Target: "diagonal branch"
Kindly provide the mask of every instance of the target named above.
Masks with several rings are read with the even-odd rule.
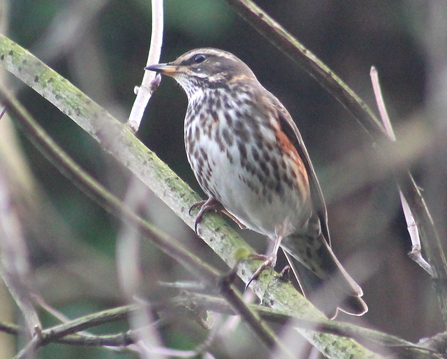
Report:
[[[197,257],[182,246],[180,242],[174,240],[137,215],[133,210],[123,203],[77,165],[46,133],[31,117],[16,99],[1,91],[7,105],[10,110],[15,116],[25,133],[42,153],[66,176],[80,189],[104,208],[117,217],[122,218],[129,227],[134,229],[150,240],[168,255],[172,257],[192,273],[203,280],[211,289],[217,285],[223,298],[227,301],[232,309],[242,317],[266,347],[271,350],[275,346],[279,348],[286,358],[293,358],[286,347],[266,323],[262,321],[258,314],[245,304],[240,293],[234,285],[230,276],[221,276],[217,270],[203,262]],[[80,324],[74,326],[64,323],[53,329],[52,334],[56,339],[83,329],[89,320],[84,318]],[[38,338],[36,337],[19,353],[18,358],[22,357],[29,347],[39,347],[45,343],[44,332]]]

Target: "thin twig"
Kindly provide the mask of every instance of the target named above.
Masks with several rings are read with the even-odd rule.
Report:
[[[395,134],[389,117],[383,97],[379,80],[377,69],[372,65],[370,73],[373,89],[375,96],[376,102],[380,115],[383,124],[385,129],[386,133],[393,142],[397,141],[396,140]]]
[[[129,315],[129,323],[134,332],[135,338],[135,345],[142,359],[152,357],[155,359],[161,359],[166,358],[162,353],[154,352],[153,349],[161,347],[162,342],[159,334],[156,330],[155,326],[149,325],[154,322],[152,315],[150,305],[141,300],[143,296],[140,292],[141,284],[143,279],[141,275],[140,238],[139,228],[125,220],[125,213],[118,236],[116,250],[116,257],[118,276],[120,286],[128,302],[137,306],[138,310]],[[124,199],[124,203],[129,209],[135,213],[140,213],[141,209],[145,209],[149,190],[133,177],[128,187],[126,195]]]
[[[323,333],[328,333],[351,338],[361,343],[372,350],[384,353],[405,348],[409,351],[413,350],[417,352],[422,351],[436,354],[436,351],[423,344],[415,344],[392,335],[387,334],[374,330],[347,323],[329,320],[319,321],[308,320],[285,314],[267,307],[251,304],[250,307],[257,312],[264,320],[280,324],[311,330],[316,330]],[[177,297],[178,303],[183,303],[186,307],[192,304],[196,307],[203,310],[211,310],[230,315],[235,314],[225,301],[219,298],[206,295],[192,293],[188,293],[186,297]]]
[[[2,332],[13,335],[19,335],[22,331],[19,326],[18,326],[15,324],[0,322],[0,332]]]
[[[419,233],[413,214],[399,187],[399,192],[401,203],[406,221],[408,230],[412,244],[412,250],[409,254],[410,258],[420,265],[424,270],[432,276],[433,275],[433,271],[429,263],[422,257],[421,250],[421,245]],[[378,74],[376,67],[372,66],[370,72],[371,79],[376,101],[382,122],[387,133],[391,141],[395,142],[396,138],[393,129],[386,107],[383,97]]]
[[[26,355],[30,358],[34,358],[34,340],[41,330],[41,324],[31,296],[30,267],[28,259],[28,253],[20,222],[17,215],[16,210],[9,192],[9,185],[4,175],[0,171],[0,275],[23,316],[26,326],[26,330],[21,333],[26,335],[29,344],[22,349],[22,355]]]
[[[258,313],[251,309],[243,300],[242,296],[236,292],[233,283],[237,275],[236,267],[230,271],[228,275],[222,277],[219,281],[220,293],[227,301],[232,309],[244,319],[255,331],[258,337],[262,338],[262,341],[267,344],[267,348],[274,349],[280,353],[282,358],[293,358],[293,355],[283,342],[276,337],[270,329],[265,328],[264,323]]]
[[[327,333],[354,339],[372,350],[386,352],[386,348],[391,351],[399,351],[405,349],[409,352],[413,351],[417,352],[424,351],[428,354],[438,352],[438,348],[445,348],[445,333],[416,344],[409,342],[397,337],[377,331],[357,326],[352,324],[328,320],[320,321],[306,320],[288,315],[264,306],[249,304],[250,309],[259,314],[264,320],[282,325],[291,325],[295,327]],[[71,320],[65,323],[48,328],[42,331],[43,345],[51,343],[60,343],[76,345],[99,346],[111,346],[122,347],[133,343],[134,331],[110,335],[86,336],[78,334],[80,330],[85,330],[103,324],[123,320],[133,313],[137,313],[141,309],[136,305],[129,305],[106,310]],[[163,302],[152,303],[152,308],[157,311],[165,311],[172,312],[172,308],[181,307],[188,308],[192,306],[201,311],[212,311],[232,316],[237,314],[225,300],[207,295],[191,293],[187,293]],[[16,335],[20,332],[19,328],[13,325],[0,324],[0,330]],[[206,345],[206,341],[193,352],[202,352],[202,345]]]
[[[71,319],[66,316],[62,313],[49,305],[45,301],[39,294],[35,293],[33,293],[33,300],[45,310],[56,318],[61,322],[67,324],[65,323],[71,322]],[[89,333],[84,331],[78,331],[76,334],[84,338],[93,337],[95,337],[95,335]],[[108,348],[111,349],[117,349],[115,348]]]
[[[134,132],[138,131],[144,111],[148,103],[153,92],[158,86],[161,80],[161,76],[151,71],[145,71],[142,69],[144,72],[142,83],[140,87],[136,88],[137,96],[133,106],[127,123]],[[147,64],[148,65],[159,63],[163,38],[163,0],[152,0],[152,28],[151,41]]]
[[[441,332],[443,333],[439,333],[432,337],[422,339],[418,344],[424,348],[428,348],[442,354],[445,358],[447,355],[447,332]]]

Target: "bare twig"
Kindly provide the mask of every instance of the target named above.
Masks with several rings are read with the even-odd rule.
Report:
[[[428,348],[437,352],[441,354],[445,357],[447,356],[447,332],[443,332],[429,338],[425,338],[419,341],[418,345],[419,345],[425,348]]]
[[[153,92],[158,86],[161,80],[161,77],[150,71],[144,71],[143,79],[141,86],[135,89],[137,94],[137,96],[133,106],[127,123],[134,132],[138,131],[143,114]],[[151,41],[147,64],[148,65],[155,64],[159,62],[161,51],[163,35],[163,0],[152,0],[152,28]]]
[[[392,125],[389,117],[383,97],[380,85],[377,69],[372,65],[370,72],[371,79],[374,92],[376,101],[382,122],[384,126],[386,133],[392,141],[396,141],[396,139]]]
[[[431,275],[433,275],[433,271],[429,263],[422,257],[421,250],[421,245],[419,233],[413,214],[399,187],[399,193],[402,206],[412,244],[412,250],[409,254],[410,258],[420,265],[425,271]],[[376,101],[384,127],[391,141],[395,142],[396,138],[392,126],[386,107],[383,97],[380,85],[378,73],[375,67],[373,66],[370,71],[371,78]]]
[[[2,106],[2,108],[0,112],[0,120],[3,119],[4,114],[5,114],[7,109],[6,106]]]
[[[15,325],[15,324],[0,322],[0,331],[6,333],[13,335],[19,335],[21,332],[22,331],[19,326]]]
[[[22,355],[30,358],[34,358],[34,351],[35,347],[34,342],[35,337],[39,335],[41,328],[41,324],[31,296],[30,271],[27,248],[23,237],[21,227],[15,209],[15,207],[9,194],[7,180],[0,171],[0,274],[2,278],[23,316],[26,326],[26,331],[28,344],[22,350]]]
[[[146,303],[141,299],[144,296],[140,292],[142,277],[141,279],[140,246],[140,234],[139,227],[133,223],[128,222],[124,213],[122,227],[118,236],[116,256],[119,282],[122,289],[129,303],[133,303],[139,309],[129,315],[129,319],[130,327],[134,330],[136,348],[139,353],[141,358],[147,358],[162,359],[167,357],[162,352],[154,351],[155,348],[162,348],[161,339],[159,334],[154,326],[150,325],[154,320],[151,313],[150,304]],[[124,200],[125,205],[134,213],[138,213],[147,206],[146,199],[149,190],[134,178],[130,182],[128,190]]]
[[[447,104],[446,100],[447,88],[447,23],[444,18],[447,11],[447,2],[442,0],[435,0],[428,3],[424,26],[421,28],[422,44],[425,48],[427,66],[425,104],[425,115],[429,126],[432,130],[431,137],[432,142],[424,159],[421,182],[425,188],[424,193],[433,209],[434,221],[439,227],[443,246],[439,248],[440,253],[436,257],[432,257],[432,250],[438,250],[437,243],[432,243],[435,239],[429,238],[430,242],[426,243],[421,233],[421,238],[426,256],[433,269],[435,286],[444,318],[444,326],[447,326],[447,301],[445,293],[447,289],[447,277],[438,275],[447,269],[447,264],[445,256],[447,252],[447,224],[446,220],[447,206],[447,189],[446,182],[447,164],[446,160],[447,146],[447,129],[446,122]]]
[[[33,292],[33,299],[35,303],[39,305],[50,314],[57,318],[61,323],[65,323],[71,322],[71,319],[66,316],[62,313],[49,305],[45,301],[39,294]],[[82,331],[80,331],[75,334],[83,339],[96,337],[95,335]],[[108,347],[108,349],[115,350],[118,348]],[[124,345],[120,342],[119,342],[118,346]],[[121,337],[117,340],[124,340]],[[111,338],[107,338],[107,340],[111,341]],[[98,338],[97,342],[101,341]],[[90,343],[89,340],[85,342]],[[94,345],[92,344],[85,344],[88,345]],[[107,344],[102,344],[105,345]]]
[[[117,261],[120,284],[128,300],[136,304],[140,304],[140,311],[130,316],[129,320],[132,328],[146,328],[136,331],[138,345],[141,357],[147,357],[148,353],[159,358],[165,358],[164,352],[154,352],[153,348],[160,347],[161,340],[154,327],[148,325],[152,320],[150,311],[141,304],[139,291],[141,279],[139,275],[140,271],[139,240],[140,235],[137,227],[124,224],[118,240],[117,251]],[[127,123],[133,131],[137,132],[145,109],[153,92],[158,86],[161,80],[161,76],[152,72],[144,71],[142,85],[136,89],[137,96]],[[147,65],[158,63],[160,58],[163,35],[163,0],[152,0],[152,33]],[[138,212],[138,208],[144,208],[147,189],[143,188],[138,180],[132,180],[129,186],[125,201],[131,210]]]
[[[394,336],[358,326],[352,324],[328,320],[316,321],[302,319],[288,315],[264,306],[250,304],[250,309],[256,312],[265,320],[283,325],[287,325],[352,338],[373,350],[385,353],[407,350],[407,357],[416,357],[422,353],[430,357],[436,358],[440,350],[445,350],[445,332],[434,337],[416,344],[406,341]],[[107,310],[71,320],[65,323],[48,328],[42,331],[40,346],[44,346],[50,343],[62,343],[76,345],[99,346],[125,346],[134,343],[135,331],[131,331],[110,335],[85,336],[74,333],[107,323],[124,320],[130,315],[139,311],[139,305],[129,305]],[[172,312],[172,308],[188,308],[193,306],[199,310],[211,310],[222,314],[233,315],[237,314],[225,300],[207,295],[189,293],[161,302],[152,304],[152,309],[159,311],[167,311]],[[0,330],[16,335],[21,331],[17,326],[0,324]],[[194,353],[199,354],[207,343],[208,339],[193,351],[176,353],[186,356]],[[152,352],[163,353],[169,353],[170,349],[155,348]]]

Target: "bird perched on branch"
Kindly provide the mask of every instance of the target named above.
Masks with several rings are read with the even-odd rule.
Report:
[[[205,48],[189,51],[171,63],[152,65],[145,68],[174,78],[185,91],[189,98],[184,127],[185,146],[189,162],[200,185],[209,198],[200,204],[201,208],[196,218],[196,226],[204,213],[210,210],[222,209],[240,224],[252,230],[267,236],[273,241],[273,251],[267,256],[263,256],[264,262],[255,273],[255,277],[266,267],[275,265],[279,246],[283,249],[305,295],[330,317],[334,317],[339,309],[351,315],[363,315],[368,309],[362,298],[362,290],[341,265],[331,249],[326,207],[319,183],[300,133],[289,113],[279,100],[262,86],[248,66],[231,53],[216,49]]]

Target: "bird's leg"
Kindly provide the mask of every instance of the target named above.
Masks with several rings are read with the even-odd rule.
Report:
[[[246,227],[236,218],[223,207],[222,204],[212,197],[210,197],[205,201],[201,201],[193,204],[189,210],[189,214],[191,214],[191,211],[197,208],[197,207],[201,207],[195,219],[194,224],[194,229],[197,235],[197,227],[201,220],[203,215],[207,212],[211,211],[215,211],[219,213],[223,213],[229,217],[238,224],[240,228],[245,229]]]
[[[252,281],[257,279],[260,274],[265,268],[270,267],[274,268],[276,264],[277,258],[277,254],[282,239],[282,235],[276,235],[273,248],[271,252],[268,256],[257,254],[250,254],[249,257],[253,259],[260,259],[265,261],[258,267],[258,268],[254,273],[252,277],[248,282],[246,286],[246,288],[248,288]]]

